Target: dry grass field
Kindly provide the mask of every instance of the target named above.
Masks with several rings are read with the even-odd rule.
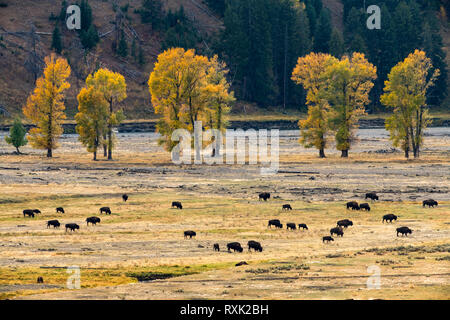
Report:
[[[280,142],[280,168],[277,175],[261,177],[258,166],[236,165],[171,165],[169,155],[159,148],[152,134],[119,135],[115,161],[93,161],[72,136],[64,137],[54,159],[47,159],[40,153],[24,147],[25,156],[4,152],[0,156],[0,299],[299,299],[450,299],[450,179],[448,131],[429,133],[421,160],[405,161],[400,153],[383,153],[389,146],[385,136],[365,130],[350,158],[343,161],[330,148],[328,159],[318,160],[314,151],[301,149],[294,136],[283,136]],[[345,230],[345,234],[329,244],[321,242],[337,220],[350,218],[354,225]],[[280,219],[282,223],[307,223],[309,230],[267,229],[268,219]],[[81,289],[67,289],[68,266],[80,266]],[[367,289],[367,281],[371,275],[370,266],[380,267],[380,289]],[[345,203],[351,200],[370,203],[371,212],[346,210]],[[245,249],[243,253],[227,253],[226,243],[239,241]],[[248,252],[246,245],[249,240],[261,241],[263,252]],[[414,232],[407,237],[396,237],[395,228],[409,226]],[[440,203],[437,208],[422,208],[421,201],[432,197]],[[22,209],[36,209],[43,211],[33,219],[23,217]],[[393,212],[400,218],[394,223],[382,223],[382,215]],[[62,224],[60,229],[46,229],[46,220],[58,219]],[[364,200],[364,193],[375,190],[380,197],[379,201]],[[98,215],[102,220],[97,226],[86,225],[85,218]],[[65,233],[64,223],[79,223],[80,230]],[[195,230],[198,236],[191,240],[182,238],[184,230]],[[267,191],[273,196],[266,202],[258,200],[258,192]],[[99,214],[101,206],[111,206],[112,215]],[[183,210],[170,208],[171,201],[182,201]],[[286,203],[291,204],[293,211],[284,211],[280,208]],[[221,252],[213,252],[213,243],[220,243]],[[55,207],[64,207],[65,214],[56,213]],[[130,195],[127,202],[122,202],[122,193]],[[248,265],[235,267],[239,261],[246,261]],[[43,277],[44,284],[35,283],[39,276]]]

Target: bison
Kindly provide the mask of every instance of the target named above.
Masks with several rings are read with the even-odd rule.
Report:
[[[263,249],[260,243],[252,240],[248,241],[248,249],[250,252],[252,248],[253,249],[256,251],[262,252],[263,250]]]
[[[308,228],[306,224],[302,223],[303,224],[298,224],[298,228],[300,229],[301,227],[304,231],[305,229],[308,230]]]
[[[43,277],[41,276],[40,275],[37,279],[37,283],[40,284],[44,283]]]
[[[410,228],[406,227],[400,227],[396,229],[397,235],[398,238],[399,233],[403,235],[402,236],[406,235],[407,237],[407,234],[411,234],[412,232],[412,230]]]
[[[35,215],[33,211],[34,210],[29,209],[25,209],[24,211],[23,209],[23,213],[24,217],[29,216],[33,218],[35,217]]]
[[[296,224],[294,223],[288,223],[286,224],[287,230],[292,229],[292,230],[296,230]]]
[[[397,220],[397,216],[393,214],[387,214],[383,216],[383,218],[382,222],[384,223],[384,221],[392,223],[392,220]]]
[[[101,219],[97,217],[93,216],[94,217],[88,217],[86,220],[87,225],[89,225],[90,222],[92,225],[96,225],[96,224],[101,222]]]
[[[285,204],[282,206],[282,210],[292,210],[292,208],[290,204]]]
[[[238,242],[230,242],[232,243],[228,243],[227,246],[228,252],[229,250],[229,253],[232,248],[234,252],[238,251],[239,252],[243,252],[243,248],[242,248],[240,243]]]
[[[218,243],[215,243],[213,246],[214,251],[220,251],[220,247]]]
[[[123,194],[122,197],[122,198],[125,203],[128,199],[129,198],[127,194]]]
[[[264,199],[262,200],[267,201],[267,199],[270,199],[270,193],[266,192],[262,192],[264,193],[260,193],[259,196],[259,200]]]
[[[69,231],[74,231],[78,229],[80,229],[79,225],[78,225],[74,223],[70,223],[65,225],[66,233],[69,228],[71,230]]]
[[[105,213],[105,214],[109,214],[110,215],[111,213],[111,209],[108,207],[104,207],[100,208],[100,214]]]
[[[427,199],[429,200],[424,200],[423,203],[423,207],[427,206],[426,205],[430,208],[431,207],[438,206],[438,202],[432,199]]]
[[[181,202],[177,201],[173,201],[171,206],[172,208],[176,207],[174,208],[182,209],[182,205]]]
[[[189,238],[191,239],[196,236],[196,232],[195,232],[191,230],[187,231],[184,231],[184,238],[190,237]]]
[[[335,227],[330,229],[330,234],[332,237],[334,233],[335,234],[338,236],[339,236],[343,237],[344,233],[342,228],[340,227]]]
[[[337,226],[347,228],[349,226],[353,226],[353,222],[352,221],[348,219],[343,219],[345,220],[340,220],[337,222]]]
[[[64,207],[60,207],[56,208],[56,213],[63,213],[64,215],[65,212],[63,208]]]
[[[53,226],[55,228],[59,228],[60,226],[60,224],[58,220],[50,220],[48,221],[47,222],[47,228],[50,228],[48,227]]]
[[[280,221],[281,220],[275,219],[271,220],[269,220],[268,225],[268,227],[272,228],[271,227],[272,225],[276,227],[276,228],[280,228],[280,230],[283,226]]]
[[[348,201],[346,205],[347,209],[357,210],[360,210],[360,208],[357,202],[355,201],[350,201],[349,203]]]
[[[370,211],[371,209],[368,203],[363,203],[359,205],[361,211],[362,209],[363,211],[363,209],[367,211]]]
[[[33,209],[33,213],[37,214],[41,214],[41,211],[38,209]]]
[[[334,241],[334,239],[330,236],[324,236],[322,239],[323,242],[327,241],[329,244],[330,241]]]
[[[378,195],[374,192],[370,192],[365,194],[365,199],[378,200],[379,200],[379,199]]]

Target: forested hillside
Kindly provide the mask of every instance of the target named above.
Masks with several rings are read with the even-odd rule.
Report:
[[[227,64],[230,71],[228,76],[239,103],[253,103],[262,108],[296,109],[305,110],[305,91],[290,79],[298,58],[312,51],[328,53],[338,57],[357,51],[365,54],[369,61],[377,67],[377,78],[370,96],[371,102],[367,108],[369,112],[385,111],[379,100],[388,73],[392,67],[417,48],[424,50],[441,73],[435,85],[428,93],[428,103],[433,109],[447,105],[448,22],[450,15],[449,1],[440,0],[381,0],[376,2],[381,8],[381,30],[370,30],[365,26],[368,16],[361,0],[202,0],[76,0],[82,10],[82,30],[68,31],[65,24],[65,9],[72,1],[32,1],[0,0],[0,106],[11,114],[19,114],[42,71],[44,58],[53,51],[65,57],[73,71],[68,81],[71,85],[65,101],[69,118],[73,117],[77,109],[76,96],[88,75],[102,66],[123,74],[127,83],[127,98],[120,104],[128,118],[152,118],[153,112],[147,82],[158,54],[171,47],[195,48],[198,53],[211,57],[216,54]]]

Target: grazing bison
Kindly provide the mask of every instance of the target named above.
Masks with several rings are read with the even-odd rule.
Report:
[[[29,216],[33,218],[35,217],[35,215],[33,211],[34,210],[29,209],[25,209],[24,211],[23,209],[23,213],[24,217]]]
[[[97,217],[93,216],[94,217],[88,217],[86,220],[87,225],[89,225],[90,222],[92,225],[96,225],[96,224],[101,222],[101,219]]]
[[[127,194],[123,194],[122,197],[122,198],[125,203],[128,199],[129,198]]]
[[[78,225],[74,223],[70,223],[65,225],[66,233],[69,228],[71,230],[69,231],[74,231],[78,229],[80,229],[79,225]]]
[[[270,193],[266,192],[262,192],[264,193],[260,193],[259,196],[259,200],[264,199],[262,200],[267,201],[267,199],[270,199]]]
[[[397,220],[397,216],[393,214],[387,214],[383,216],[383,218],[382,222],[384,223],[384,221],[392,223],[392,220]]]
[[[298,224],[298,228],[300,229],[301,227],[304,231],[305,229],[308,230],[308,229],[307,225],[302,223],[303,224]]]
[[[282,210],[292,210],[292,208],[290,204],[285,204],[282,206]]]
[[[334,241],[334,239],[330,236],[325,236],[322,238],[323,242],[327,241],[329,244],[330,241]]]
[[[248,249],[250,252],[252,248],[253,249],[256,251],[262,252],[263,250],[263,249],[260,243],[252,240],[248,241]]]
[[[343,237],[344,233],[342,228],[340,227],[335,227],[331,229],[330,230],[330,235],[333,236],[333,234],[337,234],[335,235],[339,236]]]
[[[363,211],[363,209],[367,211],[370,211],[371,209],[368,203],[363,203],[359,205],[361,211],[362,209]]]
[[[184,231],[184,238],[190,237],[188,238],[192,239],[191,238],[196,236],[196,232],[195,232],[191,230],[187,231]]]
[[[215,243],[213,246],[214,251],[220,251],[220,247],[218,243]]]
[[[286,224],[287,230],[292,229],[292,230],[296,230],[296,224],[294,223],[288,223]]]
[[[53,226],[55,228],[59,228],[60,226],[60,224],[58,220],[49,220],[47,223],[47,228],[50,228],[48,227]]]
[[[100,208],[100,214],[105,213],[105,214],[109,214],[110,215],[111,213],[111,209],[108,207],[104,207]]]
[[[402,236],[406,235],[407,237],[407,234],[411,234],[412,232],[412,230],[410,228],[406,227],[400,227],[396,229],[397,235],[398,238],[399,233],[403,235]]]
[[[173,201],[171,206],[172,208],[175,207],[179,209],[182,209],[182,205],[181,202],[177,201]]]
[[[424,200],[423,202],[423,206],[424,208],[427,204],[428,207],[431,207],[438,206],[438,202],[432,199],[427,199],[429,200]]]
[[[346,205],[347,209],[357,210],[360,210],[360,208],[357,202],[355,201],[350,201],[349,203],[348,201]]]
[[[242,261],[234,265],[237,266],[235,267],[246,265],[248,265],[248,263],[244,261]]]
[[[238,251],[239,252],[243,252],[243,248],[242,248],[240,243],[238,242],[230,242],[232,243],[228,243],[227,246],[228,252],[229,250],[229,253],[232,248],[234,252]]]
[[[347,228],[349,226],[353,226],[353,222],[352,221],[348,219],[343,219],[345,220],[340,220],[337,222],[337,226]]]
[[[369,192],[371,193],[366,193],[365,195],[365,199],[378,200],[379,200],[379,199],[378,195],[374,192]]]
[[[268,225],[268,227],[272,228],[271,227],[272,225],[276,227],[276,228],[280,228],[280,230],[283,226],[280,221],[281,220],[275,219],[271,220],[269,220]]]
[[[37,214],[41,214],[41,211],[38,209],[33,209],[33,213]]]
[[[43,277],[39,276],[37,279],[37,283],[44,283]]]
[[[60,207],[56,208],[56,213],[63,213],[64,215],[65,212],[63,208],[64,207]]]

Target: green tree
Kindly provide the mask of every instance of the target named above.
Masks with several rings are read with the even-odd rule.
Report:
[[[320,14],[317,26],[314,35],[314,51],[316,52],[329,53],[329,44],[331,37],[332,30],[330,13],[328,9],[323,9]]]
[[[10,144],[16,148],[16,152],[21,155],[21,153],[19,149],[21,146],[25,146],[28,142],[25,136],[26,136],[26,131],[20,119],[16,118],[14,121],[13,125],[10,129],[9,134],[9,136],[5,136],[5,139],[8,144]]]
[[[160,29],[163,25],[164,13],[162,4],[160,0],[143,0],[141,7],[138,11],[141,16],[141,22],[145,24],[151,24],[153,30]]]
[[[59,54],[61,54],[62,48],[63,47],[62,42],[61,35],[59,29],[57,25],[56,24],[53,32],[52,35],[52,40],[51,49],[54,49],[55,52]]]
[[[341,58],[345,51],[344,39],[343,38],[342,34],[336,29],[334,29],[331,35],[331,37],[329,43],[329,53],[333,56],[338,57],[336,58]]]
[[[124,32],[122,31],[118,46],[117,50],[117,54],[123,57],[126,57],[128,54],[128,46],[125,37]]]

